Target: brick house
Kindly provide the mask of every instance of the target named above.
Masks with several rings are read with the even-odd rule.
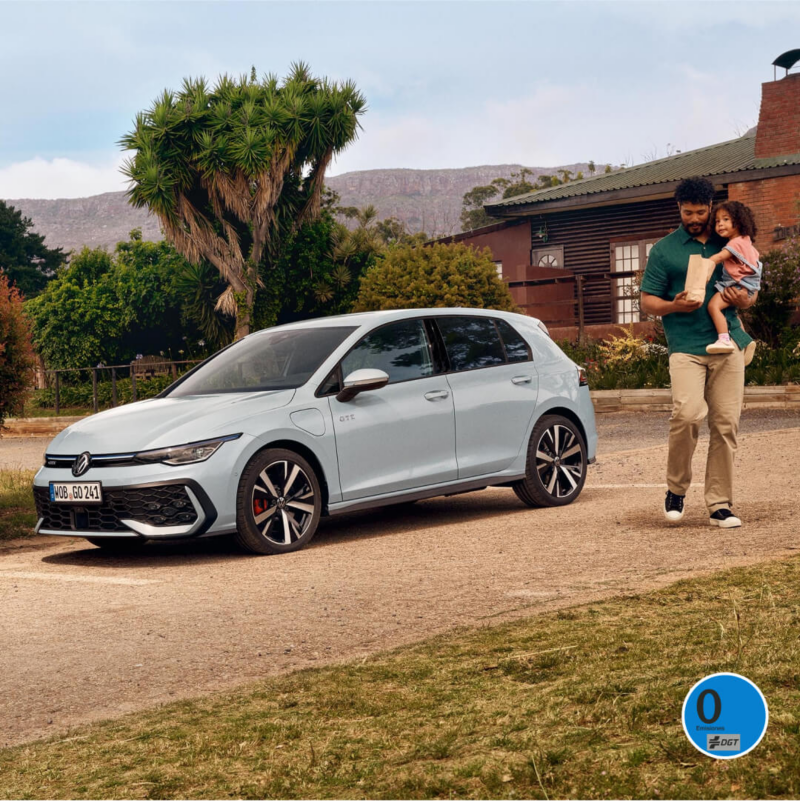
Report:
[[[774,64],[787,70],[784,76],[763,84],[758,126],[740,138],[631,167],[488,204],[485,209],[500,221],[486,227],[439,240],[489,248],[518,305],[556,328],[577,325],[579,315],[593,336],[603,336],[614,324],[639,322],[636,304],[629,297],[636,273],[644,269],[651,245],[679,225],[673,194],[679,181],[690,176],[707,176],[716,186],[718,200],[739,200],[754,208],[759,226],[758,247],[763,253],[800,233],[800,73],[788,72],[800,59],[800,49],[782,55]],[[566,328],[555,335],[569,336],[575,332]]]

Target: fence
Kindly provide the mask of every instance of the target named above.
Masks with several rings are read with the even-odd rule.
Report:
[[[118,406],[117,379],[126,377],[124,371],[127,371],[131,382],[131,391],[132,401],[137,401],[137,379],[142,380],[160,375],[171,375],[173,380],[178,378],[179,365],[194,365],[203,360],[157,361],[138,360],[124,365],[99,366],[88,368],[69,368],[39,371],[47,378],[52,377],[52,381],[46,381],[53,387],[55,396],[54,403],[55,414],[59,415],[61,408],[61,394],[62,376],[66,374],[83,373],[90,372],[92,384],[92,407],[94,412],[98,412],[98,374],[110,374],[111,390],[111,408]],[[118,371],[123,371],[122,376],[118,375]]]
[[[593,301],[600,297],[607,297],[609,305],[609,318],[602,323],[616,323],[618,301],[635,299],[636,293],[628,286],[622,288],[628,290],[620,295],[615,289],[618,280],[631,278],[641,275],[641,271],[620,271],[601,275],[567,275],[550,278],[543,278],[508,282],[509,288],[518,288],[565,284],[575,284],[574,298],[544,300],[521,304],[527,313],[542,320],[546,325],[556,327],[577,325],[580,341],[585,340],[586,312],[586,286],[591,283],[607,285],[608,293],[593,293]],[[535,312],[536,308],[550,309],[552,307],[569,307],[571,312],[566,316],[553,319],[541,316]]]

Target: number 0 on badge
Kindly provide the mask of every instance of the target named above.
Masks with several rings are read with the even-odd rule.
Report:
[[[731,759],[743,756],[755,748],[764,736],[768,722],[768,709],[766,701],[760,690],[751,680],[734,673],[718,673],[706,677],[692,687],[683,703],[682,720],[685,733],[692,744],[700,751],[708,756],[719,759]]]

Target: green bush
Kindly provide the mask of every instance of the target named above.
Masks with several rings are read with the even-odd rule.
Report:
[[[665,347],[627,334],[626,336],[613,338],[606,343],[590,342],[584,345],[564,341],[557,343],[571,359],[585,368],[591,390],[653,388],[670,388],[668,353]],[[786,336],[794,343],[774,349],[763,342],[758,342],[754,359],[747,368],[745,378],[746,384],[754,386],[768,386],[800,383],[800,329],[794,328]]]
[[[762,256],[764,266],[761,289],[756,303],[753,307],[742,314],[746,326],[753,336],[774,348],[789,345],[796,334],[789,325],[800,295],[800,237],[787,241],[783,248],[771,250]]]
[[[498,309],[512,311],[518,311],[507,287],[499,277],[488,249],[478,251],[463,244],[448,245],[436,244],[424,247],[405,245],[391,247],[379,261],[364,274],[353,311],[365,311],[412,308],[456,307]]]

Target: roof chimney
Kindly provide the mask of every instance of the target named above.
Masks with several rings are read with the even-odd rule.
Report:
[[[762,84],[762,95],[755,147],[755,158],[763,158],[800,153],[800,72],[790,73],[790,69],[800,60],[800,48],[783,54],[774,61],[776,77],[773,81]],[[777,70],[778,66],[786,70],[785,76],[777,80]]]

